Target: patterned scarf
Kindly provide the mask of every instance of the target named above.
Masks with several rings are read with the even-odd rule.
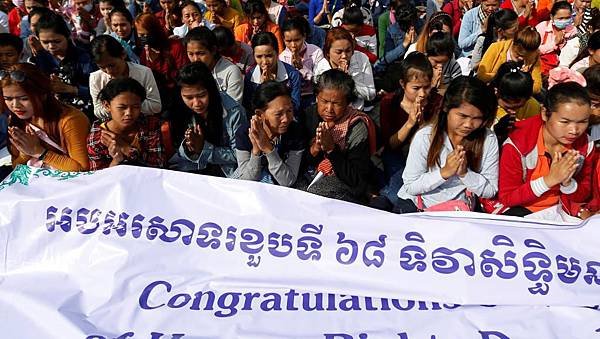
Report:
[[[367,115],[350,106],[349,106],[347,115],[341,119],[344,119],[337,122],[331,130],[331,133],[333,138],[334,144],[338,146],[340,150],[345,150],[347,146],[347,134],[350,127],[352,125],[359,119],[363,121],[367,126],[369,137],[368,136],[371,154],[375,152],[376,148],[375,135],[375,131],[373,123]],[[335,174],[332,163],[326,158],[321,161],[317,167],[317,172],[321,172],[326,176],[333,175]]]

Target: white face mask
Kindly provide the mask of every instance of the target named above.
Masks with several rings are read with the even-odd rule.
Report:
[[[92,3],[88,3],[88,4],[84,6],[84,9],[88,12],[89,12],[93,9],[93,5]]]

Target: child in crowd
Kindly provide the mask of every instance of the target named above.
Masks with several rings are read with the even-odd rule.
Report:
[[[498,187],[498,140],[490,128],[494,120],[497,107],[497,101],[492,90],[479,80],[471,77],[460,77],[451,83],[445,95],[442,108],[434,121],[417,132],[411,142],[405,169],[402,176],[404,184],[398,193],[399,200],[394,210],[400,213],[414,212],[425,209],[440,210],[474,210],[473,195],[482,198],[491,198],[496,195]]]
[[[111,80],[100,92],[98,98],[111,117],[104,121],[97,120],[93,124],[87,140],[87,147],[91,170],[98,170],[123,164],[162,168],[165,162],[165,156],[162,145],[160,123],[157,117],[150,116],[146,117],[141,114],[141,104],[145,100],[146,92],[140,83],[131,78],[120,78]]]
[[[498,100],[498,106],[494,128],[496,134],[501,146],[508,137],[509,132],[514,128],[514,123],[540,114],[541,108],[540,104],[532,97],[533,91],[533,80],[530,74],[521,70],[519,64],[513,61],[509,61],[501,65],[495,78],[491,84],[495,89]]]
[[[579,204],[590,199],[594,154],[594,148],[586,133],[590,118],[590,97],[582,86],[573,82],[568,82],[555,85],[547,93],[545,112],[515,124],[514,129],[503,146],[500,161],[499,193],[498,197],[501,203],[510,208],[503,214],[522,216],[552,208],[560,204],[562,210],[572,216],[577,216]]]
[[[10,33],[0,33],[0,68],[5,69],[19,62],[23,51],[23,41],[18,37]]]
[[[235,178],[265,182],[289,187],[294,185],[298,176],[303,153],[306,148],[300,125],[293,120],[293,107],[289,91],[286,86],[275,81],[269,81],[262,84],[255,93],[253,100],[254,114],[249,124],[239,129],[236,138],[236,155],[238,163]]]

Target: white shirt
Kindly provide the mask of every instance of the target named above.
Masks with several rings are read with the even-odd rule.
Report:
[[[352,103],[352,106],[359,110],[363,109],[365,100],[374,100],[376,93],[374,82],[372,68],[368,58],[365,54],[359,51],[354,51],[353,55],[352,55],[348,69],[348,74],[352,76],[356,86],[356,92],[358,99]],[[315,71],[315,80],[319,75],[332,68],[328,60],[324,58],[317,65]]]
[[[268,14],[271,21],[276,24],[279,24],[278,20],[280,15],[281,9],[282,11],[283,6],[273,0],[271,0],[271,2],[269,8],[267,8]]]
[[[498,190],[499,152],[498,141],[495,134],[487,128],[480,171],[476,172],[469,168],[463,178],[455,175],[445,180],[441,175],[441,169],[445,164],[448,154],[454,150],[447,134],[439,157],[440,166],[434,166],[432,170],[427,167],[427,158],[431,142],[432,126],[428,125],[417,131],[411,143],[404,171],[402,176],[404,184],[398,192],[398,198],[409,199],[416,203],[416,197],[420,194],[426,208],[447,201],[459,199],[466,200],[465,192],[467,189],[477,196],[485,198],[491,198],[495,196]]]
[[[5,12],[1,11],[0,12],[0,33],[8,33],[9,31],[9,25],[8,16]]]
[[[243,97],[244,83],[244,79],[239,68],[229,60],[223,57],[221,57],[212,71],[213,76],[218,84],[220,91],[225,92],[236,101],[241,102]]]
[[[141,107],[141,111],[143,114],[150,115],[160,113],[162,109],[162,106],[160,96],[156,82],[151,70],[148,67],[138,64],[127,62],[129,73],[129,77],[138,81],[146,90],[146,98]],[[94,108],[94,115],[99,118],[108,118],[110,117],[109,113],[105,110],[101,102],[96,99],[99,93],[112,78],[106,73],[100,70],[90,73],[89,84],[90,94],[92,97]]]

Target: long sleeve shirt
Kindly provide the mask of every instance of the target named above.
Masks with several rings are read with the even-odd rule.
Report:
[[[49,148],[43,161],[45,165],[58,170],[65,171],[85,171],[89,169],[89,164],[86,139],[90,128],[89,121],[85,115],[80,111],[70,106],[63,106],[63,111],[60,116],[58,123],[58,127],[60,136],[60,140],[51,140],[66,151],[65,154],[53,148]],[[13,156],[12,162],[14,166],[27,163],[31,158],[30,156],[20,153],[15,157]],[[42,119],[34,117],[31,123],[43,130],[47,127]]]
[[[304,49],[300,52],[302,55],[302,68],[298,70],[302,78],[302,88],[301,95],[313,95],[313,80],[315,75],[316,67],[324,58],[322,50],[318,47],[314,45],[305,43]],[[293,54],[287,47],[279,56],[279,60],[290,65],[293,65]]]
[[[364,53],[358,51],[354,51],[353,55],[352,55],[348,69],[348,74],[352,76],[356,86],[356,92],[358,99],[351,104],[357,109],[361,111],[364,106],[364,101],[374,100],[376,93],[372,68],[368,58]],[[321,74],[330,69],[331,69],[331,65],[327,59],[322,59],[317,66],[316,73],[317,78]]]
[[[552,21],[545,21],[538,24],[536,28],[541,37],[541,44],[539,50],[542,55],[546,54],[555,53],[559,53],[562,48],[566,45],[567,41],[573,37],[577,34],[577,29],[572,25],[566,28],[563,41],[557,45],[555,42],[556,34],[553,27]]]
[[[300,126],[296,122],[292,122],[289,127],[286,133],[277,138],[277,142],[274,146],[273,150],[269,153],[258,155],[252,154],[252,145],[249,138],[249,126],[245,125],[239,129],[236,138],[236,154],[238,163],[238,167],[233,177],[239,179],[265,182],[278,184],[282,186],[291,187],[296,181],[298,175],[303,154],[306,147]]]
[[[310,25],[315,25],[322,26],[320,25],[330,24],[327,17],[324,13],[319,22],[315,22],[315,18],[319,13],[323,7],[323,0],[310,0],[308,5],[309,9],[308,21]],[[329,12],[333,14],[338,11],[343,7],[344,1],[342,0],[330,0],[328,6]]]
[[[468,168],[465,177],[455,175],[445,180],[441,174],[441,168],[445,165],[448,154],[453,151],[453,146],[446,134],[439,158],[439,164],[429,169],[427,165],[427,156],[431,145],[432,127],[427,125],[416,133],[411,143],[405,169],[402,176],[404,184],[398,193],[398,198],[409,199],[416,203],[418,194],[422,197],[425,207],[429,207],[447,201],[459,199],[466,200],[466,189],[481,198],[491,198],[495,196],[498,190],[498,141],[491,129],[486,131],[480,170],[478,171]]]
[[[464,14],[460,28],[458,40],[458,46],[461,50],[461,56],[466,57],[470,56],[472,52],[476,42],[478,36],[482,33],[481,26],[482,23],[479,17],[480,5],[471,9]]]
[[[127,62],[129,73],[129,77],[138,81],[146,90],[146,99],[142,104],[141,111],[143,114],[150,115],[159,113],[162,109],[162,106],[160,96],[157,85],[151,70],[147,67],[142,65]],[[109,118],[109,114],[104,108],[101,103],[97,98],[98,94],[111,79],[111,77],[106,73],[100,70],[99,70],[90,74],[89,82],[90,94],[91,94],[94,107],[94,114],[96,117],[105,119]]]
[[[222,57],[217,62],[213,68],[212,73],[219,87],[220,91],[227,93],[230,97],[239,102],[241,102],[243,98],[244,88],[244,79],[241,71],[238,66],[234,64],[226,58]]]
[[[199,171],[203,170],[210,164],[219,166],[224,174],[228,177],[232,176],[237,166],[237,161],[235,152],[236,144],[236,134],[238,130],[246,120],[246,113],[242,106],[231,98],[226,93],[221,93],[222,104],[223,108],[223,134],[221,140],[221,145],[216,145],[205,140],[203,148],[199,155],[191,156],[187,154],[184,145],[185,141],[182,142],[177,153],[170,161],[176,169],[184,171]]]

